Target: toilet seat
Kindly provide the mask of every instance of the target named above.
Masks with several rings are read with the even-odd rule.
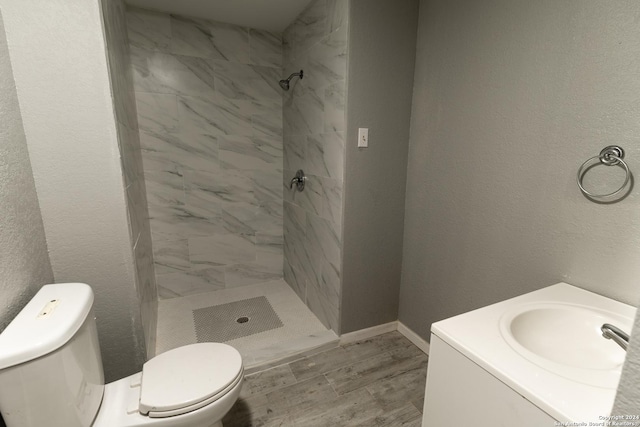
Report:
[[[151,411],[146,415],[150,418],[165,418],[188,413],[204,407],[215,402],[223,397],[236,387],[243,377],[243,371],[232,384],[229,385],[222,391],[198,403],[174,410],[166,411]]]
[[[198,343],[177,348],[154,357],[143,365],[139,407],[140,414],[155,418],[159,418],[185,414],[212,403],[223,396],[243,378],[242,358],[238,351],[229,345],[218,343]]]

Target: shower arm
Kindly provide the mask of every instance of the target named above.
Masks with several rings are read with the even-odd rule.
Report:
[[[296,73],[292,73],[287,79],[280,80],[279,83],[280,86],[283,90],[288,91],[290,87],[290,82],[293,77],[298,76],[301,80],[303,77],[303,71],[301,68],[300,72]]]
[[[300,70],[300,71],[296,73],[293,73],[285,80],[290,81],[293,77],[298,76],[301,80],[303,77],[303,70]]]

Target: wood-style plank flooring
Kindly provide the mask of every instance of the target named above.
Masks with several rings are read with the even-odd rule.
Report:
[[[421,421],[427,369],[427,356],[398,332],[390,332],[373,338],[344,345],[247,376],[239,400],[223,420],[224,427],[280,427],[397,426],[420,427]]]

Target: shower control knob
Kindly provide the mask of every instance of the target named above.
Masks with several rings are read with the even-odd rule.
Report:
[[[304,174],[303,170],[299,169],[296,173],[295,177],[291,179],[290,185],[290,189],[293,189],[294,183],[298,191],[303,191],[305,186],[306,177]]]

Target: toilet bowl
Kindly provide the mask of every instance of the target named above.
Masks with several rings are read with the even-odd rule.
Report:
[[[144,366],[141,372],[106,385],[100,409],[92,427],[112,427],[157,426],[188,427],[192,426],[215,427],[222,426],[220,421],[236,402],[243,382],[243,370],[240,355],[233,347],[224,344],[212,343],[202,343],[177,348],[150,359]],[[216,367],[207,371],[206,367]]]
[[[0,410],[8,427],[36,426],[65,427],[132,427],[137,426],[222,427],[221,420],[236,402],[242,386],[244,374],[241,355],[233,347],[219,343],[201,343],[180,347],[158,355],[145,363],[141,372],[105,385],[93,308],[93,292],[88,285],[77,283],[45,285],[0,335]]]

